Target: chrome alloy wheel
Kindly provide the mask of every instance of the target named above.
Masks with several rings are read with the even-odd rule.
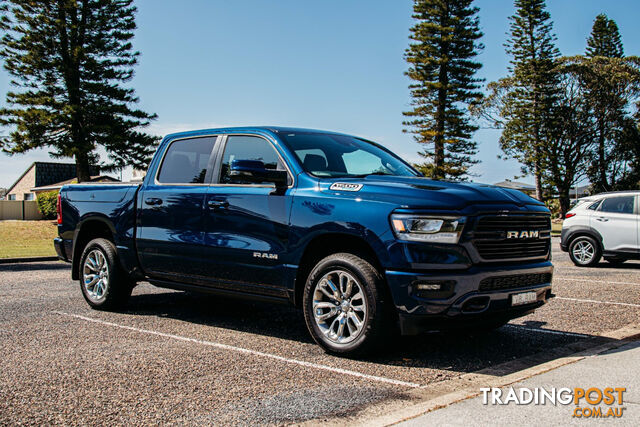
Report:
[[[367,312],[367,304],[365,295],[360,284],[350,273],[340,270],[334,270],[324,275],[315,285],[312,305],[314,318],[317,326],[329,341],[339,344],[346,344],[356,339],[364,329]]]
[[[104,298],[107,289],[109,285],[109,270],[107,261],[105,256],[99,249],[94,249],[86,256],[83,268],[83,283],[87,296],[94,302],[98,302]]]
[[[582,264],[587,264],[592,261],[595,255],[595,248],[590,242],[585,240],[581,240],[574,245],[572,252],[575,259]]]

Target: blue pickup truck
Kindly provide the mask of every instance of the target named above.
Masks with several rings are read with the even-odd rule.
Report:
[[[276,127],[246,127],[195,131],[169,135],[161,142],[142,184],[71,184],[61,188],[58,205],[58,236],[53,243],[60,258],[72,263],[72,273],[90,307],[107,310],[122,309],[137,282],[146,281],[160,287],[290,303],[302,308],[310,335],[329,353],[352,355],[371,351],[393,333],[416,334],[425,330],[460,328],[471,330],[496,328],[514,318],[530,313],[552,297],[551,231],[550,214],[543,204],[520,192],[487,185],[429,180],[382,146],[361,138],[332,132]]]

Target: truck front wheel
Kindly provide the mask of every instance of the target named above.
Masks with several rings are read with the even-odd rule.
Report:
[[[96,238],[87,244],[83,252],[80,264],[79,280],[82,293],[86,301],[92,308],[102,310],[113,310],[118,309],[125,305],[131,293],[133,286],[118,261],[118,256],[114,244],[105,238]]]
[[[390,315],[388,302],[383,301],[384,280],[379,272],[366,260],[355,255],[346,253],[337,253],[324,258],[313,268],[306,282],[303,298],[303,305],[306,325],[314,340],[328,352],[347,356],[362,355],[377,347],[393,328],[393,320]]]

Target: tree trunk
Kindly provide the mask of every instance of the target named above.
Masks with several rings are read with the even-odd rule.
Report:
[[[604,131],[601,126],[599,131],[598,152],[598,162],[600,186],[600,191],[604,192],[608,191],[608,187],[606,172],[606,159],[605,142]]]
[[[544,198],[542,178],[543,168],[541,164],[541,151],[540,147],[536,144],[535,152],[534,175],[535,175],[536,199],[544,203]],[[536,140],[539,141],[538,137],[539,133],[538,129],[536,127]]]
[[[436,113],[436,134],[434,140],[434,167],[433,178],[438,179],[444,179],[445,177],[444,163],[445,157],[444,142],[445,118],[446,89],[440,89],[438,97],[439,103]],[[441,70],[441,79],[443,73]]]
[[[438,90],[438,103],[435,115],[436,124],[435,125],[436,134],[434,140],[434,170],[433,174],[435,179],[442,179],[446,178],[445,167],[445,143],[446,109],[449,79],[448,64],[445,62],[440,65],[438,80],[440,86]],[[448,4],[445,2],[443,6],[444,8],[440,21],[440,25],[444,27],[447,26],[448,18]],[[445,41],[441,41],[440,46],[440,53],[441,57],[447,57],[449,54],[449,43]]]
[[[570,209],[570,189],[566,188],[559,188],[559,201],[561,217],[563,219],[565,218],[566,214]]]
[[[79,183],[84,182],[90,181],[90,168],[88,155],[84,154],[76,154],[75,158],[76,160],[76,169],[77,179]]]
[[[543,201],[543,192],[542,183],[541,172],[539,167],[536,163],[534,174],[535,174],[535,198],[540,201]]]

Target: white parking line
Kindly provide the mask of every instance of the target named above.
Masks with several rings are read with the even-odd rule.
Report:
[[[577,279],[560,277],[554,276],[553,280],[571,281],[580,282],[586,282],[595,284],[600,285],[604,283],[605,284],[625,285],[634,286],[640,286],[640,283],[626,282],[614,282],[605,280],[581,279]]]
[[[576,333],[560,331],[535,328],[529,327],[523,325],[513,324],[507,324],[506,327],[508,327],[530,331],[550,334],[570,336],[575,337],[585,338],[591,336],[584,334]]]
[[[612,305],[619,305],[624,306],[639,307],[640,309],[640,304],[625,303],[617,302],[602,301],[585,299],[581,299],[564,297],[559,297],[557,296],[553,299],[560,300],[565,300],[578,302],[593,303],[605,304]]]
[[[420,388],[420,384],[402,381],[389,378],[370,375],[354,371],[288,358],[276,355],[234,346],[177,335],[123,325],[83,316],[59,311],[53,311],[53,313],[113,327],[137,332],[169,338],[181,341],[194,343],[211,347],[223,350],[232,351],[277,360],[286,363],[293,364],[310,368],[328,371],[384,383],[413,388]]]

